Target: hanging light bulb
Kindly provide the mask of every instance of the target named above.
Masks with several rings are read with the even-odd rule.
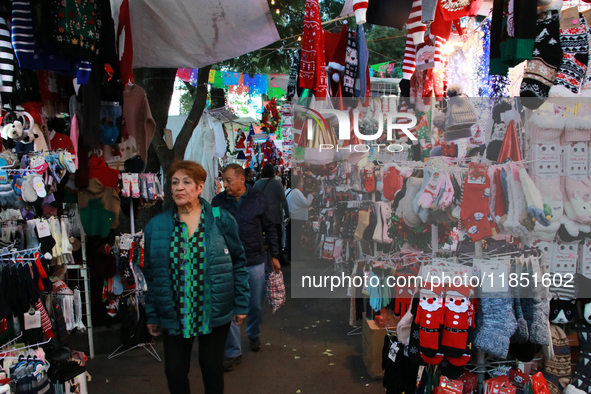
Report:
[[[271,0],[271,5],[274,5],[275,4],[275,0]]]
[[[298,41],[301,41],[302,37],[301,39],[301,36],[298,36]]]
[[[280,11],[277,7],[276,12],[276,14],[280,14]]]

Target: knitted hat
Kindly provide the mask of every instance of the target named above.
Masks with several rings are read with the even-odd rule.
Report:
[[[124,168],[126,172],[133,173],[142,173],[144,170],[146,165],[144,161],[139,155],[135,155],[124,162]]]
[[[545,360],[543,374],[552,393],[562,392],[563,389],[569,382],[571,374],[571,358],[568,338],[563,330],[559,327],[555,325],[551,325],[552,343],[554,350],[554,359],[550,360]]]
[[[445,133],[444,137],[446,141],[450,141],[462,138],[467,138],[471,136],[471,126],[475,124],[477,120],[475,112],[467,97],[461,95],[461,87],[458,85],[453,85],[448,88],[448,98],[450,96],[445,124]]]
[[[538,113],[534,113],[530,119],[530,125],[532,142],[543,143],[554,143],[559,142],[560,137],[563,132],[565,126],[564,117],[553,117],[542,115]]]

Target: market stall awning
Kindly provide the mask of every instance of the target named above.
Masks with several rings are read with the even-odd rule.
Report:
[[[247,2],[236,0],[134,0],[129,2],[133,41],[133,67],[198,68],[236,57],[268,45],[280,39],[266,0],[251,0]]]

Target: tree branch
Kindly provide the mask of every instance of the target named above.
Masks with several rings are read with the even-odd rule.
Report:
[[[207,100],[207,84],[209,77],[209,72],[211,68],[211,65],[200,68],[199,71],[194,103],[188,116],[175,142],[173,150],[173,160],[182,160],[184,157],[186,148],[196,127],[198,124],[205,108]]]

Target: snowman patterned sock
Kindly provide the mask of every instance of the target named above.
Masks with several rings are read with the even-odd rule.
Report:
[[[462,200],[461,217],[463,224],[471,238],[475,242],[497,234],[498,230],[491,216],[488,205],[488,198],[490,194],[490,181],[488,177],[486,164],[482,163],[470,163],[467,178],[464,184]]]

